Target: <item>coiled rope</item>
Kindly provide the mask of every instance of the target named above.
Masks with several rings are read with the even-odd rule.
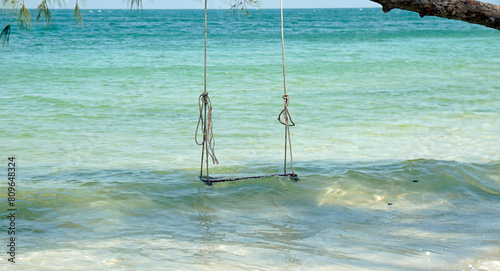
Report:
[[[287,171],[287,146],[289,151],[292,174],[295,174],[294,171],[292,148],[290,129],[290,126],[296,126],[292,119],[290,112],[288,108],[290,97],[287,93],[286,84],[286,72],[285,59],[284,36],[283,1],[280,0],[281,16],[281,31],[282,53],[283,75],[283,79],[284,93],[283,97],[284,103],[284,107],[278,116],[279,122],[285,126],[285,133],[284,156],[284,175]]]

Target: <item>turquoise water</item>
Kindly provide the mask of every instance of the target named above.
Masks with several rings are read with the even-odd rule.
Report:
[[[500,270],[500,127],[500,32],[479,26],[437,18],[421,18],[416,14],[394,10],[387,14],[378,9],[285,10],[287,81],[291,113],[297,126],[291,128],[295,166],[299,182],[277,177],[206,186],[198,180],[201,149],[193,142],[198,112],[197,100],[203,89],[203,10],[145,10],[141,12],[120,10],[83,11],[85,28],[79,30],[72,20],[72,11],[54,10],[54,27],[48,30],[38,23],[30,33],[13,28],[10,47],[0,50],[1,97],[0,102],[0,148],[5,169],[9,155],[17,158],[17,263],[9,264],[6,252],[0,258],[0,270],[83,270],[193,270]],[[217,156],[221,163],[210,170],[219,177],[235,177],[281,173],[283,165],[283,126],[275,119],[283,107],[279,10],[257,10],[247,19],[220,9],[209,11],[208,88],[212,102]],[[7,198],[0,222],[2,246],[7,250]],[[0,187],[7,194],[6,176]]]

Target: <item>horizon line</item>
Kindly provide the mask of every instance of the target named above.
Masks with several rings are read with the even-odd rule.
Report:
[[[133,8],[135,9],[127,8],[80,8],[80,10],[129,10],[133,11],[150,10],[205,10],[202,6],[201,8],[145,8],[139,9]],[[348,9],[378,9],[382,7],[326,7],[328,8],[320,7],[316,8],[312,7],[292,7],[290,8],[284,8],[284,10],[291,9]],[[248,8],[247,10],[253,11],[262,10],[278,10],[281,8]],[[228,8],[208,8],[208,10],[232,10],[234,9]],[[74,8],[51,8],[51,10],[74,10]],[[29,10],[37,8],[31,8],[30,6]],[[0,8],[0,10],[4,10],[4,8]],[[240,9],[233,11],[241,11]]]

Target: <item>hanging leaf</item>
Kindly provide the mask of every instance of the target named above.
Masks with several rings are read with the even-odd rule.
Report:
[[[249,6],[252,7],[259,7],[260,5],[260,1],[258,0],[232,0],[233,4],[231,7],[231,9],[237,10],[239,9],[243,10],[247,10]]]
[[[76,23],[80,25],[83,29],[84,26],[83,19],[80,8],[79,9],[78,1],[76,1],[75,9],[74,10],[74,14]]]
[[[36,11],[37,15],[36,19],[37,21],[41,18],[43,18],[45,20],[47,28],[48,26],[49,28],[52,24],[52,18],[50,10],[49,11],[47,0],[43,0],[37,8]]]
[[[19,27],[23,29],[30,30],[31,28],[31,14],[24,4],[23,4],[21,8],[19,9],[17,18]]]
[[[9,43],[10,33],[11,24],[8,24],[2,31],[0,34],[0,40],[4,47],[8,46]]]
[[[9,10],[12,11],[16,9],[20,6],[22,2],[18,0],[0,0],[0,3],[3,10],[4,10],[7,14]]]
[[[133,9],[135,5],[137,8],[138,9],[142,9],[142,0],[129,0],[130,4],[130,8]]]

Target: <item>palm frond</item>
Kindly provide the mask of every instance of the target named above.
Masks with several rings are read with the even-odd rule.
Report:
[[[10,33],[11,24],[9,23],[2,31],[0,34],[0,40],[4,47],[8,46],[9,43]]]
[[[47,28],[48,26],[49,28],[52,24],[52,18],[51,13],[48,6],[48,2],[47,0],[43,0],[37,8],[36,11],[37,15],[36,19],[37,21],[41,18],[43,18],[45,20]]]
[[[83,19],[80,8],[79,9],[78,1],[76,1],[75,9],[74,10],[74,14],[76,23],[80,25],[83,29],[84,26]]]
[[[19,10],[17,14],[18,14],[17,18],[19,27],[23,29],[30,30],[31,28],[31,21],[32,23],[31,15],[30,11],[26,8],[24,4],[22,4],[22,6]]]

